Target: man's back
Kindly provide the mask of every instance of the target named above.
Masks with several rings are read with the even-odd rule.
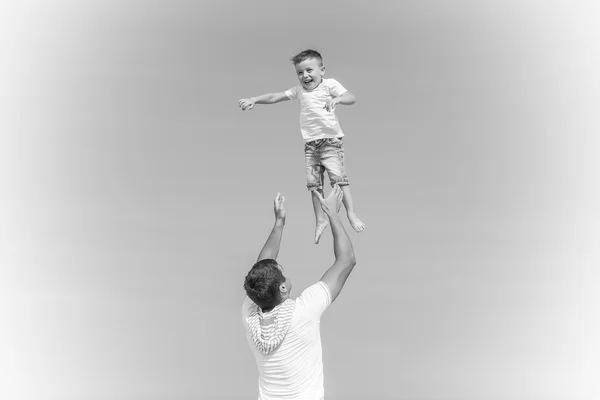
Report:
[[[243,304],[242,312],[248,343],[254,355],[259,372],[259,400],[320,400],[324,397],[322,350],[320,332],[320,319],[322,314],[331,303],[331,296],[329,288],[325,283],[320,281],[303,291],[301,295],[295,299],[295,307],[289,329],[280,345],[270,353],[264,354],[256,348],[249,326],[249,317],[256,306],[247,296]]]
[[[283,274],[283,268],[277,261],[286,215],[283,205],[284,197],[278,193],[274,202],[275,224],[254,265],[244,280],[244,286],[247,296],[243,305],[243,318],[248,342],[254,354],[259,373],[259,400],[322,400],[324,396],[323,364],[320,331],[320,319],[322,314],[339,295],[356,263],[353,247],[337,213],[342,205],[343,191],[336,184],[326,199],[316,192],[324,213],[328,216],[332,232],[335,261],[325,272],[320,281],[308,288],[295,300],[290,298],[291,282]]]

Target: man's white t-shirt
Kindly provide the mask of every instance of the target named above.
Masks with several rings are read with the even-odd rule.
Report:
[[[342,137],[344,136],[336,115],[333,111],[328,111],[324,108],[327,100],[331,98],[340,96],[347,91],[339,82],[334,79],[322,79],[321,84],[314,89],[309,91],[305,90],[303,86],[299,84],[284,92],[289,99],[298,99],[300,106],[300,129],[305,142],[313,141],[318,139]]]
[[[331,305],[331,295],[328,287],[321,281],[305,289],[299,297],[295,299],[296,304],[289,329],[280,346],[269,354],[262,354],[256,347],[248,330],[248,317],[255,304],[246,296],[242,309],[243,320],[249,345],[254,355],[259,372],[259,395],[258,400],[320,400],[324,399],[323,368],[320,329],[320,320],[322,313]]]

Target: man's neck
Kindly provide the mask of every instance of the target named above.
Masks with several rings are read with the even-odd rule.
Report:
[[[287,300],[287,298],[283,298],[279,303],[272,307],[268,307],[264,308],[261,307],[261,311],[264,313],[270,312],[271,311],[275,308],[280,305]]]

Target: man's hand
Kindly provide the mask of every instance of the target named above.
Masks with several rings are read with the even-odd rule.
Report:
[[[238,103],[240,107],[243,111],[247,110],[251,110],[254,106],[255,105],[255,101],[251,98],[248,98],[244,99],[240,99],[238,102]]]
[[[328,112],[332,112],[335,108],[335,107],[339,102],[339,97],[335,97],[337,98],[331,98],[327,99],[326,103],[324,107]]]
[[[277,195],[274,201],[274,210],[276,222],[277,221],[285,222],[286,216],[286,211],[284,207],[285,197],[279,193],[277,193]]]
[[[329,216],[337,214],[341,208],[343,196],[343,192],[340,187],[340,186],[336,184],[325,200],[319,192],[315,190],[315,193],[321,203],[321,206],[324,212]]]
[[[284,207],[285,197],[278,193],[277,194],[274,203],[275,222],[272,230],[258,257],[257,261],[265,259],[277,259],[278,254],[286,217],[286,212]]]

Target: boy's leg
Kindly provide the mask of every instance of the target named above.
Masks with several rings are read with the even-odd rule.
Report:
[[[356,232],[360,232],[364,230],[366,226],[358,217],[354,211],[353,202],[349,185],[340,186],[343,192],[343,203],[346,209],[348,219],[352,227]]]
[[[343,203],[346,209],[348,219],[353,229],[357,232],[363,231],[367,226],[359,219],[354,210],[353,201],[344,164],[344,154],[343,143],[341,139],[327,139],[327,147],[322,150],[321,155],[321,162],[327,171],[329,176],[330,182],[332,186],[337,183],[341,188],[343,192]]]
[[[311,191],[312,202],[316,219],[316,224],[314,242],[316,244],[318,244],[323,233],[327,227],[329,223],[329,221],[322,209],[320,201],[315,192],[319,192],[323,198],[324,194],[322,189],[316,189]]]
[[[307,178],[307,187],[311,194],[316,223],[314,243],[318,244],[322,235],[329,223],[329,221],[322,209],[319,199],[314,192],[317,191],[323,196],[323,189],[324,168],[320,163],[320,150],[317,142],[310,142],[305,144],[305,155]]]

